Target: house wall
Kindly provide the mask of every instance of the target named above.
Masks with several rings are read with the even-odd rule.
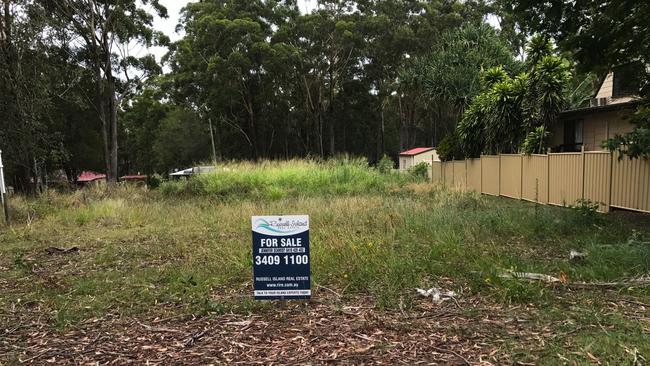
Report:
[[[399,156],[399,170],[406,170],[413,166],[418,164],[421,162],[425,162],[429,164],[433,161],[440,161],[437,153],[434,149],[414,156]]]
[[[629,132],[635,127],[625,119],[632,113],[628,110],[620,110],[618,111],[597,112],[571,117],[564,117],[552,131],[551,142],[552,146],[558,146],[563,144],[564,140],[564,125],[563,121],[577,119],[583,119],[583,143],[586,151],[603,151],[601,145],[604,140],[611,138],[618,134]]]
[[[400,156],[399,159],[399,169],[402,170],[406,170],[410,168],[410,167],[414,165],[413,162],[413,156]]]
[[[607,98],[607,104],[614,104],[623,103],[631,101],[636,98],[632,96],[619,97],[617,98],[613,97],[613,89],[614,81],[613,72],[610,72],[606,77],[601,86],[595,98]]]

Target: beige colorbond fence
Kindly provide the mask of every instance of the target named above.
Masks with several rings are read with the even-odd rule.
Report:
[[[495,156],[482,156],[478,159],[448,162],[433,162],[431,169],[432,181],[458,190],[473,190],[484,194],[507,197],[554,205],[566,206],[573,205],[579,200],[583,199],[598,203],[601,211],[609,211],[611,207],[650,212],[650,160],[626,158],[619,160],[617,155],[606,152],[582,152],[580,153],[562,153],[543,155],[533,155],[507,154]]]

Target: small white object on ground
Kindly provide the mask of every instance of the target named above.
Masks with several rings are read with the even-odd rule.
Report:
[[[570,252],[569,257],[570,261],[578,261],[586,258],[587,257],[587,253],[583,252],[579,252],[575,250],[572,249]]]
[[[455,297],[456,293],[454,291],[442,290],[441,288],[433,287],[429,289],[424,289],[416,288],[416,291],[422,296],[427,297],[431,297],[433,302],[438,303]]]

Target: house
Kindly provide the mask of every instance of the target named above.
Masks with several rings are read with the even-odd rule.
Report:
[[[399,156],[399,170],[406,170],[416,165],[421,162],[426,162],[430,165],[432,161],[440,161],[440,160],[436,151],[434,147],[420,147],[401,152]]]
[[[82,171],[78,176],[76,182],[81,186],[85,186],[100,185],[106,183],[106,174],[99,173],[91,171]]]
[[[634,112],[640,100],[637,95],[639,88],[638,80],[626,65],[615,69],[606,76],[595,97],[590,100],[590,105],[586,107],[568,110],[561,112],[559,122],[552,131],[551,142],[552,150],[558,152],[574,152],[579,151],[583,148],[587,151],[594,151],[603,150],[602,142],[619,134],[630,132],[634,127],[627,118]]]

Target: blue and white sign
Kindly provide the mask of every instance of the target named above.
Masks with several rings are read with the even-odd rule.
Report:
[[[286,216],[252,216],[254,296],[257,300],[294,299],[307,299],[311,298],[310,275],[309,227],[309,217],[305,215],[290,215]]]

